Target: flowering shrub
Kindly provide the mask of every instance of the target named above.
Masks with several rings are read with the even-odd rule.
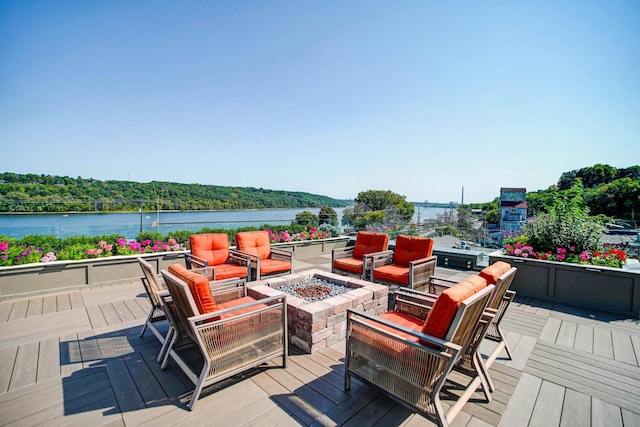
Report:
[[[179,251],[185,249],[184,245],[180,244],[174,239],[170,238],[166,241],[156,240],[152,241],[147,239],[140,242],[132,241],[119,237],[112,244],[105,240],[101,240],[97,243],[80,243],[68,244],[58,249],[53,250],[49,247],[42,249],[38,247],[32,242],[19,241],[9,238],[0,238],[0,266],[20,265],[29,263],[48,262],[59,260],[76,260],[87,259],[117,255],[131,255],[156,252]]]
[[[614,248],[605,249],[601,251],[595,251],[591,252],[586,250],[579,251],[573,246],[568,248],[557,248],[555,252],[540,253],[536,255],[536,259],[584,264],[622,268],[627,259],[626,253],[622,250]]]
[[[528,245],[524,245],[521,243],[516,243],[512,245],[510,244],[505,245],[504,249],[506,254],[513,256],[517,256],[525,258],[531,257],[532,258],[536,258],[536,254],[532,247]]]
[[[600,240],[603,230],[602,224],[595,219],[588,216],[588,211],[582,204],[582,193],[580,188],[574,187],[569,197],[557,199],[550,213],[539,216],[525,226],[521,234],[513,231],[503,233],[504,251],[506,255],[562,262],[586,264],[622,268],[626,260],[626,254],[623,250],[615,249],[603,249]]]
[[[302,231],[292,234],[287,230],[276,231],[269,229],[265,229],[269,235],[270,241],[272,243],[285,243],[297,241],[312,240],[327,238],[332,236],[331,232],[321,230],[320,228],[313,226],[309,226],[307,231]]]

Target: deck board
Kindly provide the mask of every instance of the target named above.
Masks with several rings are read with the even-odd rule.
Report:
[[[43,299],[42,297],[37,297],[35,298],[31,298],[29,301],[26,317],[29,317],[38,316],[42,315]]]
[[[17,354],[15,359],[14,370],[9,387],[9,390],[25,386],[36,382],[38,361],[39,343],[37,342],[34,342],[22,345],[18,349]]]
[[[0,301],[0,323],[3,323],[8,321],[11,312],[13,307],[13,301]]]
[[[18,349],[18,347],[8,347],[6,348],[0,348],[0,359],[3,363],[0,363],[0,393],[6,392],[9,388],[9,383],[10,385],[12,375],[15,367],[15,361]]]
[[[587,395],[578,391],[570,389],[566,389],[563,403],[562,416],[560,423],[560,427],[590,427],[591,423],[591,398]]]
[[[287,369],[281,369],[276,361],[204,389],[194,412],[186,408],[194,386],[172,362],[162,371],[156,359],[161,345],[152,333],[139,338],[140,329],[150,306],[142,285],[136,281],[126,283],[0,302],[0,425],[140,425],[161,426],[209,424],[214,420],[221,425],[348,426],[371,425],[434,426],[433,421],[416,414],[354,377],[349,391],[344,391],[344,340],[312,355],[291,346]],[[640,425],[640,323],[634,319],[519,296],[506,313],[502,326],[514,357],[508,361],[504,349],[491,367],[490,374],[496,389],[489,404],[478,390],[452,423],[452,427],[523,426],[553,426]],[[454,372],[448,379],[449,394],[443,394],[443,404],[448,410],[460,388],[470,377]],[[309,265],[330,262],[330,257],[314,257],[300,262]],[[485,359],[497,344],[487,340],[480,347]],[[452,276],[464,276],[469,272],[443,269]]]
[[[28,302],[27,298],[22,300],[16,300],[13,304],[13,306],[8,318],[9,321],[12,321],[20,319],[24,319],[26,317],[28,306]]]
[[[543,381],[541,385],[540,390],[529,425],[532,427],[545,427],[559,425],[562,412],[562,405],[564,398],[565,388],[551,382]]]
[[[56,377],[60,375],[60,360],[59,341],[57,337],[54,337],[40,342],[40,346],[38,363],[37,380],[39,382],[43,381],[43,380]]]

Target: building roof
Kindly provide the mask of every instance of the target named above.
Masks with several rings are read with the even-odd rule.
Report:
[[[526,188],[507,187],[501,187],[500,192],[525,192],[526,194]]]
[[[501,201],[500,203],[500,207],[517,208],[528,208],[527,202],[525,201]]]

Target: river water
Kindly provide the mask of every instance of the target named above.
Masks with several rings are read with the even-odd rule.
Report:
[[[80,213],[58,214],[0,214],[0,236],[19,238],[29,234],[52,235],[61,238],[78,235],[93,236],[109,234],[118,234],[133,240],[141,231],[154,231],[165,235],[173,230],[181,230],[198,231],[205,227],[212,228],[232,229],[250,226],[258,227],[264,224],[277,225],[288,225],[294,220],[297,213],[308,210],[318,216],[320,208],[301,208],[297,209],[228,210],[214,211],[165,212],[120,213]],[[427,208],[416,206],[414,220],[434,218],[446,210],[441,208]],[[335,208],[340,222],[344,208]]]

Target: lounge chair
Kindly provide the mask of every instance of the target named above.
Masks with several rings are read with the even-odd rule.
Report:
[[[510,360],[512,355],[500,326],[501,321],[510,303],[517,293],[509,289],[517,271],[517,267],[512,267],[508,262],[498,261],[478,272],[478,276],[484,278],[488,284],[493,284],[496,286],[494,294],[488,305],[488,309],[493,310],[494,317],[486,332],[485,338],[499,343],[499,346],[492,353],[487,361],[488,367],[497,356],[498,353],[504,348]],[[433,276],[430,281],[429,286],[429,292],[437,295],[455,283],[450,280]]]
[[[162,344],[165,340],[165,336],[156,328],[155,323],[167,320],[161,299],[160,294],[167,291],[166,285],[161,275],[156,273],[154,267],[141,257],[137,257],[138,262],[142,270],[144,275],[141,280],[149,299],[151,305],[149,313],[140,333],[140,337],[143,337],[147,329],[151,330]]]
[[[368,274],[368,270],[371,264],[371,260],[368,256],[375,253],[376,254],[387,251],[389,240],[388,234],[384,233],[368,232],[362,231],[357,233],[356,238],[355,245],[332,250],[332,272],[344,275],[353,275],[365,280]]]
[[[161,297],[173,329],[161,368],[165,368],[170,356],[196,386],[187,408],[193,410],[203,388],[276,358],[282,358],[282,367],[286,367],[287,349],[286,296],[282,294],[258,300],[248,296],[245,282],[234,280],[210,284],[205,275],[187,269],[179,263],[161,271],[171,295]],[[193,360],[185,351],[189,347],[195,347],[203,357],[200,363],[192,364]]]
[[[235,236],[236,248],[240,253],[244,254],[250,258],[252,275],[257,281],[266,276],[274,276],[292,273],[293,252],[287,250],[271,247],[269,236],[267,231],[262,230],[260,231],[238,232]]]
[[[232,278],[245,278],[250,281],[250,258],[236,250],[230,248],[228,235],[225,233],[203,233],[201,234],[195,234],[190,236],[190,252],[185,254],[185,259],[187,268],[206,268],[210,276],[209,280],[222,280]]]
[[[398,235],[396,239],[393,251],[387,251],[376,254],[370,256],[372,260],[369,275],[371,281],[384,284],[417,289],[426,286],[429,282],[429,278],[434,274],[437,262],[437,257],[432,255],[433,240],[429,238]]]
[[[479,385],[470,386],[445,415],[440,399],[440,392],[450,372],[471,344],[476,331],[483,333],[489,320],[483,313],[494,289],[493,284],[477,290],[472,287],[462,283],[445,291],[434,301],[424,301],[420,293],[400,290],[394,294],[394,310],[376,317],[350,308],[347,313],[345,388],[349,390],[352,375],[372,385],[396,401],[434,420],[440,425],[447,426],[459,412]],[[483,391],[489,400],[490,396],[483,382]],[[480,373],[476,371],[476,377],[481,378]]]

